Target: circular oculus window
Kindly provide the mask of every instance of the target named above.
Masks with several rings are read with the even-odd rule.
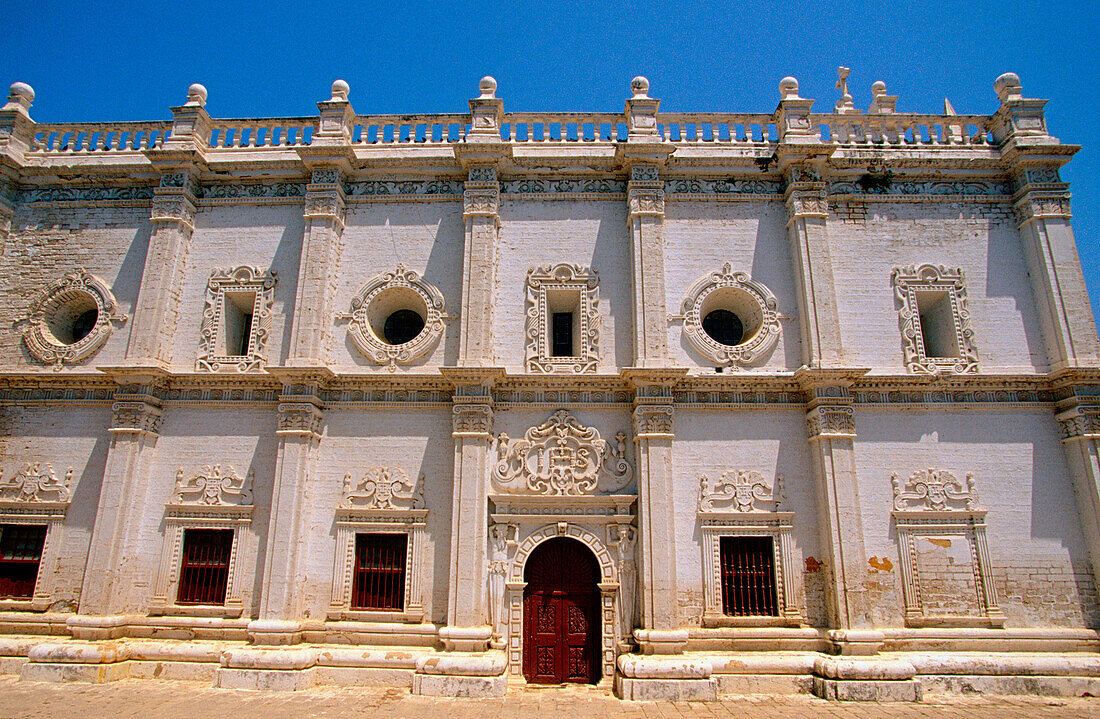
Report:
[[[24,342],[31,354],[40,361],[54,365],[58,369],[65,364],[78,362],[90,356],[106,342],[112,330],[112,322],[125,322],[126,316],[118,313],[118,304],[104,281],[80,268],[51,283],[33,303],[28,314],[28,321],[23,333]]]
[[[773,350],[777,343],[780,331],[776,299],[767,287],[750,279],[746,273],[733,271],[728,262],[722,270],[703,277],[694,284],[683,302],[684,332],[694,348],[716,363],[750,365],[758,361]]]
[[[352,301],[349,329],[349,334],[357,348],[369,359],[378,364],[388,365],[391,371],[396,370],[396,365],[409,363],[427,354],[438,342],[443,333],[444,301],[440,291],[415,272],[399,266],[397,270],[376,276],[362,288]]]

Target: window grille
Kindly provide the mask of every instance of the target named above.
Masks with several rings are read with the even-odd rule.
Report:
[[[36,581],[47,529],[47,525],[15,525],[5,524],[0,526],[0,598],[29,599],[33,597]]]
[[[408,538],[406,534],[356,534],[355,559],[350,609],[404,611],[405,573]]]
[[[764,536],[740,536],[736,537],[721,537],[720,543],[721,581],[723,613],[732,616],[777,616],[777,593],[774,561],[773,538]]]
[[[183,554],[177,603],[182,604],[194,604],[223,605],[225,601],[233,537],[233,530],[185,529],[183,541]]]

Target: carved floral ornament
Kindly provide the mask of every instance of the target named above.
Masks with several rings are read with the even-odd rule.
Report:
[[[345,475],[342,501],[340,507],[350,509],[370,509],[393,510],[424,509],[424,492],[425,477],[422,473],[416,482],[412,481],[402,468],[373,467],[367,470],[361,479],[354,481],[350,472]]]
[[[0,501],[5,502],[35,503],[48,502],[66,503],[70,501],[73,468],[69,468],[62,479],[58,478],[52,464],[45,462],[25,463],[14,475],[7,479],[0,478]]]
[[[252,489],[254,474],[251,470],[245,477],[241,477],[233,467],[228,465],[205,465],[193,476],[185,478],[183,468],[178,469],[176,480],[176,488],[171,504],[176,505],[221,506],[250,506],[253,502]]]
[[[29,308],[22,331],[23,340],[30,354],[43,363],[52,364],[58,371],[66,364],[73,364],[89,358],[107,341],[115,324],[123,324],[127,319],[105,281],[81,267],[52,282],[38,295]],[[87,334],[73,342],[74,321],[92,311],[96,312],[95,320]]]
[[[351,301],[350,313],[342,315],[343,319],[349,320],[348,333],[358,350],[372,362],[386,366],[391,372],[396,371],[398,364],[407,364],[428,354],[438,343],[444,331],[445,307],[443,294],[431,283],[421,277],[418,273],[399,264],[395,270],[379,274],[366,283]],[[401,309],[409,309],[421,315],[424,321],[423,330],[410,341],[396,345],[387,343],[381,333],[386,319],[391,313]]]
[[[758,471],[730,470],[722,473],[719,480],[711,480],[707,474],[700,475],[700,492],[699,511],[703,513],[731,511],[746,513],[757,511],[778,511],[784,498],[782,478],[778,476],[773,487]]]
[[[600,319],[598,308],[598,274],[587,267],[562,263],[557,265],[534,268],[528,271],[526,298],[527,305],[525,330],[526,342],[526,361],[528,371],[540,373],[565,372],[578,374],[596,372],[599,363],[598,346]],[[576,311],[577,331],[574,337],[574,355],[566,357],[552,356],[552,318],[556,302],[560,297],[566,303],[562,310]]]
[[[725,263],[719,271],[711,273],[697,280],[689,290],[682,304],[684,333],[694,348],[715,363],[750,366],[767,357],[776,347],[780,334],[780,317],[776,298],[766,286],[751,279],[747,273],[733,270],[731,263]],[[723,309],[733,312],[742,322],[745,337],[738,345],[728,345],[717,342],[703,328],[703,321],[710,312]]]
[[[899,511],[979,511],[977,492],[975,488],[975,479],[972,473],[967,473],[965,484],[946,470],[929,468],[925,470],[919,470],[910,476],[903,485],[896,473],[891,475],[894,499],[894,509]]]
[[[565,410],[559,410],[541,425],[528,429],[522,439],[511,440],[504,432],[497,437],[497,461],[492,472],[493,484],[503,492],[574,496],[594,494],[598,491],[613,493],[625,487],[633,478],[633,468],[626,458],[626,435],[622,432],[615,434],[614,443],[603,439],[596,428],[583,426]]]
[[[200,335],[199,353],[196,364],[197,371],[216,372],[225,370],[248,372],[261,370],[265,363],[265,349],[269,336],[277,272],[249,266],[230,267],[213,270],[207,285]],[[249,306],[241,309],[252,317],[246,352],[242,355],[229,355],[223,345],[226,334],[226,303],[234,301],[228,295],[249,295],[253,297]]]
[[[906,366],[909,371],[919,374],[937,375],[943,373],[970,374],[978,372],[978,354],[974,344],[964,275],[961,268],[948,268],[942,265],[924,264],[895,268],[892,277],[898,308]],[[943,301],[948,302],[954,337],[958,352],[957,356],[948,357],[930,356],[926,345],[925,330],[917,296],[943,293]]]

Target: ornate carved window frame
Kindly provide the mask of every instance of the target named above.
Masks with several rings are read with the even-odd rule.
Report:
[[[22,331],[23,341],[31,355],[41,362],[53,365],[55,370],[60,370],[64,365],[78,363],[90,357],[104,345],[111,334],[115,324],[122,324],[129,318],[122,312],[106,281],[80,267],[47,285],[39,294],[29,308]],[[94,303],[97,314],[96,322],[89,333],[80,340],[67,345],[56,338],[49,325],[54,314],[71,302],[82,299],[86,304]]]
[[[718,627],[755,626],[799,626],[805,623],[799,608],[797,565],[792,533],[794,513],[781,510],[784,498],[782,478],[778,476],[772,485],[757,471],[731,470],[722,473],[719,480],[711,480],[707,474],[700,475],[700,496],[698,512],[703,537],[704,599],[703,626]],[[761,536],[772,537],[777,596],[777,616],[729,616],[723,613],[720,552],[721,537]]]
[[[765,285],[751,279],[747,273],[733,270],[731,263],[724,263],[721,269],[697,280],[690,288],[682,304],[683,331],[693,347],[716,364],[748,367],[766,359],[778,344],[781,330],[777,299]],[[744,321],[743,313],[750,312],[756,330],[739,345],[724,345],[711,338],[703,328],[703,318],[712,309],[730,309],[724,305],[734,303],[740,311],[735,313]]]
[[[526,282],[526,367],[528,372],[578,374],[595,373],[599,365],[598,345],[600,325],[598,306],[598,274],[591,268],[565,263],[549,266],[542,266],[529,269]],[[576,292],[576,331],[573,337],[574,354],[570,356],[552,356],[552,321],[554,295],[565,295]]]
[[[330,620],[387,621],[418,623],[423,622],[425,573],[423,560],[426,519],[429,513],[424,500],[424,474],[414,481],[399,467],[371,467],[358,481],[353,481],[351,473],[345,475],[342,501],[336,511],[336,543],[331,600],[326,614]],[[402,535],[407,537],[404,598],[405,605],[402,611],[368,610],[352,610],[351,605],[356,535],[361,533]]]
[[[236,267],[215,269],[208,280],[200,334],[199,353],[196,364],[196,370],[202,372],[260,372],[266,363],[266,346],[269,336],[277,271],[242,265]],[[254,293],[252,320],[247,354],[233,355],[218,353],[219,344],[223,343],[227,329],[224,325],[227,296],[231,293]]]
[[[347,331],[357,349],[368,359],[378,365],[386,366],[391,372],[396,370],[398,364],[408,364],[429,354],[439,342],[444,332],[444,320],[448,319],[443,295],[437,287],[416,272],[399,264],[395,270],[381,273],[369,280],[352,299],[349,313],[343,313],[338,317],[349,322]],[[422,306],[417,308],[424,313],[424,327],[418,335],[408,342],[397,345],[387,343],[372,327],[371,316],[376,303],[385,302],[388,296],[398,295],[402,293],[413,293],[405,297]]]
[[[45,525],[46,533],[39,562],[39,571],[31,599],[0,599],[0,611],[46,611],[55,600],[56,584],[56,573],[53,569],[58,565],[62,527],[71,499],[72,467],[68,469],[63,478],[59,479],[52,465],[47,462],[25,462],[9,479],[0,478],[0,524]]]
[[[896,473],[891,475],[894,499],[892,515],[898,535],[906,625],[910,626],[1003,627],[1006,618],[999,607],[992,575],[986,533],[986,511],[979,508],[974,475],[967,473],[965,485],[947,470],[929,468],[914,472],[903,484]],[[917,558],[916,539],[921,536],[952,537],[966,540],[970,551],[980,616],[950,616],[926,614],[922,604],[922,585]]]
[[[978,355],[973,339],[964,273],[962,269],[927,263],[895,268],[891,276],[898,308],[906,369],[912,373],[934,375],[947,373],[970,374],[979,372]],[[918,305],[918,295],[922,292],[945,292],[950,303],[951,313],[959,357],[929,357],[926,351],[921,318]]]
[[[207,465],[186,479],[182,468],[177,472],[175,493],[165,509],[165,533],[150,614],[180,614],[196,616],[222,616],[226,618],[238,618],[244,613],[243,594],[245,582],[241,559],[247,555],[253,509],[252,487],[254,476],[251,471],[243,478],[229,465]],[[181,605],[177,603],[181,570],[184,532],[188,529],[228,529],[233,531],[225,600],[222,605]]]

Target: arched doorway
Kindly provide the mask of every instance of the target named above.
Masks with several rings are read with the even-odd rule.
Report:
[[[600,678],[600,619],[599,566],[591,551],[579,541],[566,537],[548,539],[532,551],[524,570],[525,587],[523,606],[523,673],[528,682],[541,684],[576,683],[597,683]]]

